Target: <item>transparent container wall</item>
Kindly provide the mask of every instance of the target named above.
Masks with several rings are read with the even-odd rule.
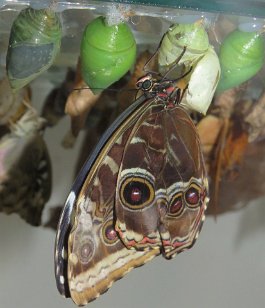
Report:
[[[262,31],[264,24],[263,16],[264,12],[262,9],[264,2],[256,2],[253,4],[246,1],[240,1],[240,6],[238,1],[185,1],[185,5],[180,1],[146,1],[147,5],[137,4],[141,1],[132,1],[130,5],[121,4],[121,13],[128,11],[131,15],[127,20],[127,24],[132,28],[137,45],[137,50],[138,54],[147,49],[152,53],[155,51],[161,39],[168,29],[170,25],[177,23],[191,23],[203,17],[203,19],[209,35],[210,42],[218,53],[220,45],[224,39],[229,33],[238,28],[244,31]],[[0,1],[0,76],[2,79],[5,75],[6,55],[11,27],[20,10],[29,5],[36,9],[43,8],[51,6],[55,12],[59,12],[63,27],[63,34],[60,54],[56,59],[52,67],[46,74],[48,79],[52,82],[57,85],[62,81],[68,67],[75,68],[80,52],[80,44],[83,31],[88,23],[98,16],[102,15],[107,16],[113,9],[113,2],[95,1],[22,1],[19,0],[15,1]],[[263,78],[256,78],[253,87],[247,91],[252,90],[254,96],[259,97],[263,84]],[[252,65],[247,62],[246,66]],[[118,6],[118,1],[114,3]]]
[[[265,3],[260,1],[253,3],[245,1],[232,1],[185,1],[185,5],[182,1],[131,1],[130,5],[121,4],[125,7],[120,11],[130,9],[131,15],[127,22],[132,29],[138,46],[138,52],[148,48],[150,51],[154,51],[157,47],[163,35],[172,23],[191,23],[203,17],[211,42],[217,51],[224,37],[230,32],[239,27],[245,31],[253,31],[256,29],[261,29],[264,25],[264,10],[261,9]],[[27,1],[18,0],[14,1],[0,1],[0,52],[1,56],[0,61],[1,68],[0,75],[4,76],[5,60],[11,26],[13,22],[20,10],[29,5],[36,9],[43,8],[50,6],[56,11],[60,13],[63,26],[63,34],[61,52],[52,69],[54,70],[70,66],[74,67],[80,52],[80,43],[83,31],[87,23],[100,15],[108,15],[114,4],[110,1],[53,1]],[[146,3],[149,5],[143,5],[138,3]]]
[[[80,44],[84,30],[87,24],[99,16],[111,16],[111,14],[123,16],[132,31],[136,41],[138,55],[147,50],[152,54],[156,52],[162,38],[172,24],[182,24],[193,23],[201,19],[205,27],[211,44],[219,57],[220,47],[230,34],[238,31],[247,34],[258,34],[260,40],[256,47],[251,38],[248,43],[239,37],[230,40],[226,47],[228,51],[224,63],[225,67],[224,71],[221,62],[221,79],[223,74],[227,74],[231,89],[239,87],[232,96],[228,93],[228,97],[241,102],[246,102],[239,109],[244,110],[244,115],[240,115],[240,126],[247,127],[248,141],[255,141],[264,140],[265,133],[263,128],[264,120],[259,108],[263,108],[262,94],[264,90],[264,42],[265,20],[263,15],[265,11],[263,7],[265,2],[257,1],[255,3],[244,1],[185,1],[185,5],[180,1],[150,1],[144,5],[135,0],[130,4],[106,1],[25,1],[19,0],[15,1],[0,1],[0,77],[3,78],[6,74],[6,56],[8,48],[11,26],[21,10],[29,5],[35,9],[45,8],[49,7],[58,14],[62,24],[62,30],[61,49],[52,66],[39,77],[47,81],[51,87],[59,87],[64,80],[69,68],[76,69],[80,52]],[[230,169],[230,163],[234,166],[241,163],[241,155],[235,156],[228,152],[228,156],[234,157],[235,161],[225,162],[227,168]],[[199,93],[202,89],[199,84],[208,79],[208,74],[196,77],[195,84],[199,86]],[[220,102],[217,97],[211,104],[211,108],[219,106]],[[232,140],[230,144],[241,144],[239,140]],[[117,105],[117,99],[112,97],[110,101]],[[42,102],[38,101],[37,108],[42,109]],[[263,194],[264,189],[261,187],[258,195]],[[230,108],[229,118],[235,110]],[[200,121],[202,117],[200,114],[196,121]],[[242,77],[244,77],[241,82],[236,81]],[[221,89],[218,94],[222,93],[225,89]],[[244,142],[243,153],[246,147]],[[226,101],[226,96],[221,101]],[[85,150],[85,156],[89,155]],[[253,194],[248,198],[254,198]],[[236,197],[232,204],[236,203]],[[233,152],[233,147],[229,150]],[[235,97],[239,94],[240,98]],[[198,65],[197,61],[194,66]]]
[[[79,56],[82,37],[86,25],[99,16],[122,16],[131,29],[137,45],[137,56],[148,50],[152,55],[156,52],[161,40],[172,24],[190,24],[200,20],[204,25],[211,45],[219,57],[222,44],[230,34],[238,31],[248,35],[256,34],[260,37],[259,44],[254,45],[252,37],[247,43],[239,36],[228,42],[226,56],[224,63],[225,69],[221,66],[221,79],[225,73],[229,82],[229,87],[219,89],[218,94],[213,98],[209,111],[223,120],[224,114],[228,116],[230,120],[238,117],[237,108],[245,112],[239,116],[240,127],[244,127],[246,134],[235,140],[232,137],[230,148],[226,154],[232,159],[222,162],[228,170],[234,172],[241,164],[241,160],[246,150],[248,142],[241,143],[241,138],[248,138],[249,143],[264,140],[264,118],[261,112],[264,104],[262,98],[265,84],[264,53],[265,10],[263,8],[264,2],[258,0],[254,3],[245,1],[184,1],[158,1],[148,1],[143,4],[139,4],[140,1],[133,1],[129,4],[107,1],[25,1],[0,1],[0,77],[3,78],[6,74],[6,58],[11,28],[21,10],[29,6],[35,9],[45,8],[49,7],[58,14],[62,24],[62,30],[61,49],[52,66],[40,75],[32,85],[34,94],[34,86],[47,82],[50,87],[59,87],[64,80],[69,68],[76,70]],[[253,182],[251,193],[246,196],[238,193],[241,186],[235,187],[234,197],[231,208],[235,205],[240,198],[253,199],[262,195],[265,190],[261,184],[255,197],[255,183]],[[199,94],[203,87],[199,85],[210,76],[204,73],[204,75],[197,75],[195,82]],[[221,130],[216,129],[220,132],[211,140],[213,148],[220,140]],[[119,105],[117,98],[108,97],[111,107]],[[224,104],[231,106],[222,115],[218,110],[220,103],[225,110]],[[211,183],[218,183],[215,176],[220,177],[220,164],[218,174],[212,177]],[[212,156],[207,153],[206,159],[210,169]],[[200,120],[204,117],[200,114],[194,121],[200,126]],[[225,93],[226,89],[230,89],[237,88],[233,93]],[[39,111],[43,106],[43,102],[37,101]],[[256,160],[255,168],[259,171],[259,160]],[[237,150],[242,151],[242,155],[233,155]],[[211,63],[206,61],[206,67],[211,67]],[[84,151],[84,157],[88,156],[89,151]],[[197,68],[199,62],[194,62],[194,67]],[[218,95],[223,94],[225,95],[219,99]],[[124,81],[117,87],[125,85]],[[227,192],[229,196],[229,184],[228,183]],[[247,179],[247,176],[243,175],[242,179]],[[223,199],[224,205],[229,204]],[[134,82],[130,87],[136,87]],[[211,126],[208,130],[213,133]],[[208,143],[207,139],[201,141]],[[127,73],[126,80],[130,77]],[[142,69],[145,63],[141,63]],[[262,153],[258,148],[257,152]],[[228,103],[232,99],[233,103]],[[251,172],[251,168],[246,172]],[[247,183],[241,183],[243,186]]]
[[[26,87],[15,93],[1,80],[0,85],[0,214],[1,270],[0,288],[1,308],[56,307],[74,307],[73,303],[60,297],[55,286],[53,254],[55,235],[60,212],[77,174],[104,131],[127,105],[127,99],[135,100],[136,92],[118,91],[135,87],[136,78],[131,78],[134,68],[117,82],[109,87],[111,91],[103,91],[97,102],[80,121],[83,126],[73,139],[73,125],[75,118],[65,115],[65,105],[71,95],[77,93],[75,99],[87,102],[86,89],[72,91],[87,86],[76,82],[80,76],[76,74],[83,32],[87,24],[99,16],[109,16],[113,13],[123,15],[136,40],[137,56],[148,50],[151,55],[155,53],[161,40],[172,24],[186,24],[201,20],[206,28],[210,43],[219,57],[222,44],[230,34],[238,30],[250,34],[257,33],[261,38],[261,44],[247,56],[252,44],[240,45],[243,41],[237,38],[228,45],[229,52],[225,64],[225,71],[233,81],[242,76],[248,76],[241,83],[226,90],[220,90],[214,97],[206,114],[190,112],[191,117],[198,129],[209,180],[210,200],[204,228],[194,248],[167,262],[161,257],[124,278],[88,307],[94,308],[111,307],[217,307],[264,307],[264,239],[264,208],[265,186],[264,176],[265,156],[265,99],[264,90],[265,86],[264,49],[265,11],[263,1],[213,1],[207,0],[173,1],[125,1],[130,3],[103,1],[46,1],[0,0],[0,79],[6,76],[6,59],[11,28],[22,9],[31,6],[34,10],[49,7],[58,14],[62,24],[61,49],[51,67],[36,78]],[[208,74],[196,76],[199,92],[204,89],[201,85],[207,78]],[[140,78],[143,71],[144,62],[140,64]],[[5,178],[9,180],[8,185],[1,185]],[[23,115],[36,109],[28,118]],[[14,106],[16,118],[11,115]],[[42,171],[50,164],[50,170]],[[199,67],[196,60],[193,68]],[[218,215],[216,224],[213,215]],[[34,229],[31,225],[42,226]]]

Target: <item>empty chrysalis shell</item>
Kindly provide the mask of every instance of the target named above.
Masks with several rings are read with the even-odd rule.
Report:
[[[60,48],[62,32],[60,20],[57,14],[49,8],[37,10],[31,8],[27,8],[22,10],[12,25],[7,54],[6,65],[8,77],[12,88],[17,89],[21,88],[27,84],[51,66]]]
[[[218,57],[211,45],[208,50],[205,54],[195,66],[190,77],[187,91],[183,105],[191,109],[201,113],[206,114],[207,111],[212,100],[217,86],[220,78],[220,65]]]
[[[205,29],[201,20],[191,24],[176,24],[170,27],[163,37],[160,47],[158,51],[158,61],[161,72],[161,68],[169,66],[174,63],[183,51],[183,48],[186,47],[186,51],[178,63],[179,65],[183,64],[189,67],[196,61],[205,54],[209,47],[209,41],[207,33]]]
[[[211,102],[220,78],[220,65],[218,57],[215,52],[213,47],[209,43],[209,39],[202,20],[200,20],[190,24],[178,24],[171,26],[162,39],[158,54],[159,69],[162,74],[175,64],[180,65],[184,65],[187,72],[192,67],[192,72],[188,76],[187,80],[188,86],[185,96],[181,103],[185,108],[205,114],[207,111]],[[185,49],[184,55],[181,55]]]
[[[185,66],[186,71],[192,68],[192,72],[187,79],[188,87],[185,97],[182,101],[182,105],[189,109],[205,114],[207,111],[214,95],[220,76],[220,67],[219,60],[213,48],[209,43],[209,39],[202,20],[200,20],[190,24],[177,24],[170,27],[163,37],[158,50],[158,60],[160,73],[163,73],[176,64]],[[185,49],[184,55],[181,55]]]
[[[106,88],[113,83],[121,78],[131,67],[134,63],[136,56],[136,45],[134,37],[128,25],[123,22],[112,26],[107,25],[103,17],[98,17],[88,24],[84,32],[81,45],[81,67],[82,75],[85,81],[94,93],[97,93]]]
[[[257,32],[246,32],[238,30],[235,30],[228,35],[221,44],[219,57],[221,65],[221,78],[217,90],[222,91],[237,86],[253,77],[262,67],[264,63],[264,55],[265,49],[264,44],[264,40],[261,34]]]

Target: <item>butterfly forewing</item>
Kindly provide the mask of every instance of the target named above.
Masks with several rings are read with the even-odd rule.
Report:
[[[107,290],[114,281],[120,278],[132,268],[141,265],[150,259],[160,251],[140,252],[135,250],[131,251],[126,248],[119,238],[114,228],[114,213],[113,215],[115,189],[119,167],[122,158],[125,140],[130,130],[128,128],[117,141],[111,144],[111,148],[104,155],[98,164],[96,170],[91,170],[91,174],[85,182],[78,198],[74,225],[69,238],[68,276],[70,292],[72,298],[78,305],[82,305],[95,298]]]
[[[114,206],[116,181],[127,138],[133,128],[134,124],[138,117],[138,113],[142,113],[148,104],[144,104],[130,114],[127,109],[126,116],[121,116],[111,127],[107,135],[103,136],[96,150],[86,163],[76,181],[68,198],[59,223],[56,242],[55,265],[57,287],[61,294],[71,297],[77,305],[83,305],[94,299],[109,288],[114,281],[122,277],[131,269],[141,265],[160,253],[159,249],[144,252],[128,250],[121,241],[114,230],[114,215],[113,210]],[[143,102],[139,100],[139,105]]]

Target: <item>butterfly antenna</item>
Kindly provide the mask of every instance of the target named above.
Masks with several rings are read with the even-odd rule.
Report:
[[[149,72],[151,71],[147,69],[148,64],[152,61],[152,60],[158,53],[158,51],[161,45],[161,41],[163,40],[161,40],[154,54],[150,56],[150,57],[145,64],[143,68],[143,71],[148,73]],[[156,73],[155,71],[154,73]]]
[[[178,58],[175,61],[174,65],[172,65],[170,69],[166,72],[161,81],[164,81],[169,74],[176,68],[179,62],[185,53],[186,51],[186,46],[184,46],[182,51]],[[183,78],[185,77],[187,73],[185,73],[183,77],[182,75],[179,79],[178,77],[178,80]]]
[[[87,87],[84,87],[80,88],[75,88],[71,90],[74,91],[78,91],[88,89],[92,91],[93,90],[97,90],[108,91],[115,92],[130,91],[135,91],[138,89],[132,88],[124,88],[120,89],[108,88],[104,89],[106,88],[93,88]]]
[[[149,73],[156,75],[160,77],[162,77],[160,73],[156,71],[148,70],[147,67],[150,62],[156,57],[159,51],[159,50],[161,47],[162,42],[166,34],[166,32],[162,37],[157,48],[156,49],[156,50],[152,56],[148,59],[143,68],[143,71]]]

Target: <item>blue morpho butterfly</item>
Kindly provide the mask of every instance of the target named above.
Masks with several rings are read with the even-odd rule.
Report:
[[[118,279],[122,277],[133,268],[142,265],[161,253],[165,258],[170,259],[178,253],[191,247],[197,238],[204,220],[208,199],[208,184],[200,142],[196,129],[188,113],[179,105],[185,90],[180,89],[177,85],[180,79],[171,80],[153,73],[149,73],[138,80],[137,87],[144,93],[122,113],[103,135],[77,177],[63,209],[58,227],[55,250],[55,273],[58,291],[64,296],[69,297],[78,305],[84,305],[93,300],[103,293]]]

